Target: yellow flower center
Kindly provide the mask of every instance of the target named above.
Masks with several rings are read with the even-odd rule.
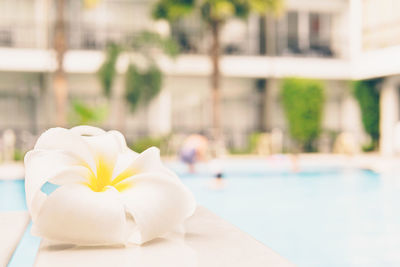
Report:
[[[133,186],[132,181],[126,181],[126,179],[134,175],[136,172],[129,168],[121,173],[116,177],[112,180],[112,175],[114,167],[114,164],[110,163],[105,159],[103,157],[99,156],[96,161],[96,167],[97,171],[96,175],[92,170],[89,177],[89,181],[86,185],[94,191],[97,192],[102,192],[106,191],[109,187],[113,187],[120,192],[125,190]]]

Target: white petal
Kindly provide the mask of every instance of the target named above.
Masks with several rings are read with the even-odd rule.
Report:
[[[136,169],[140,171],[141,172],[151,171],[164,170],[165,168],[162,163],[160,157],[160,151],[158,148],[154,147],[150,147],[141,153],[139,155],[132,164],[132,166],[131,167]]]
[[[82,185],[66,185],[60,187],[50,194],[44,203],[38,217],[33,221],[34,225],[33,233],[49,240],[80,245],[98,245],[121,244],[126,242],[127,237],[126,233],[127,227],[125,214],[123,206],[118,198],[118,192],[115,190],[108,190],[104,192],[94,192],[87,187]]]
[[[108,131],[108,133],[112,134],[116,140],[118,140],[119,143],[122,150],[123,151],[131,151],[127,146],[125,138],[122,133],[118,132],[120,131],[113,130],[112,131]]]
[[[95,161],[88,145],[81,136],[69,130],[62,128],[51,128],[42,134],[37,141],[35,145],[35,149],[52,150],[60,150],[68,152],[73,154],[77,157],[81,159],[88,164],[93,171],[97,170],[96,169]]]
[[[91,172],[87,167],[81,166],[72,166],[67,169],[58,173],[52,177],[49,181],[50,182],[58,185],[73,184],[82,184],[90,182],[89,177],[91,176]]]
[[[164,177],[165,173],[154,172],[145,174],[135,175],[122,183],[132,183],[132,187],[121,192],[121,198],[126,208],[127,213],[131,214],[137,226],[132,231],[130,241],[137,244],[141,244],[167,233],[171,231],[184,222],[185,219],[193,214],[196,207],[196,203],[192,194],[180,181],[176,182]]]
[[[112,134],[114,137],[118,142],[121,148],[124,149],[127,147],[126,142],[124,137],[120,132],[115,130],[109,131],[107,132],[100,128],[91,126],[83,125],[79,126],[75,126],[69,130],[79,135],[88,137],[93,136],[103,135],[107,133]]]
[[[69,171],[74,173],[75,169],[70,168],[79,164],[80,160],[73,155],[72,154],[58,151],[44,150],[32,150],[27,153],[24,160],[25,168],[25,181],[26,201],[32,217],[36,217],[38,211],[45,196],[40,190],[43,185],[52,178],[56,176],[57,174]]]
[[[108,164],[114,165],[117,158],[119,154],[125,152],[127,148],[123,135],[116,131],[110,131],[103,134],[92,136],[81,136],[86,141],[90,148],[93,154],[97,156],[101,156],[103,160],[106,160]]]
[[[164,173],[163,178],[171,179],[179,183],[179,178],[171,171],[164,166],[161,161],[159,149],[155,147],[151,147],[139,154],[132,151],[134,154],[124,156],[119,160],[123,162],[114,168],[113,178],[115,178],[122,173],[142,174],[148,172],[160,172]],[[131,162],[129,165],[129,160]]]
[[[87,135],[92,136],[102,134],[106,133],[105,132],[103,129],[96,127],[84,125],[80,125],[82,126],[75,126],[69,130],[79,135]]]
[[[125,171],[129,169],[129,168],[138,156],[139,154],[129,149],[127,151],[120,154],[119,154],[115,164],[112,176],[112,179],[116,178],[119,175]]]

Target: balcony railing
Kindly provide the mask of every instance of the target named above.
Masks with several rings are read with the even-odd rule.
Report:
[[[310,46],[305,49],[302,49],[297,46],[295,46],[290,42],[288,42],[284,45],[276,44],[277,48],[275,54],[277,56],[289,56],[312,57],[335,57],[336,54],[329,43],[322,41],[314,41]],[[241,38],[226,40],[221,40],[221,53],[225,55],[260,55],[262,50],[260,46],[260,37],[256,36],[244,36]],[[209,54],[211,41],[209,37],[204,34],[182,33],[177,33],[172,36],[178,44],[182,53],[189,54]]]
[[[101,27],[94,25],[83,24],[78,27],[72,25],[66,29],[68,44],[68,49],[93,50],[100,50],[104,49],[107,43],[111,41],[119,43],[126,43],[137,35],[140,30],[114,25]],[[50,25],[43,25],[14,23],[12,24],[0,24],[0,47],[21,48],[33,48],[46,49],[52,46],[53,40],[53,27]],[[190,54],[198,54],[202,55],[209,54],[211,42],[211,37],[204,32],[173,32],[172,37],[176,41],[180,48],[181,53]],[[306,49],[299,49],[295,47],[296,42],[292,40],[288,40],[283,44],[277,43],[276,56],[325,57],[334,57],[337,55],[328,42],[315,42]],[[255,35],[248,35],[235,38],[225,39],[221,39],[221,53],[227,55],[260,55],[260,37]],[[278,40],[283,38],[277,38]]]
[[[66,28],[67,42],[68,49],[98,50],[102,50],[108,42],[112,41],[120,43],[127,42],[137,34],[139,30],[134,30],[130,28],[123,27],[115,25],[114,26],[100,27],[92,25],[81,25],[78,27],[70,26]],[[0,22],[0,47],[15,48],[33,48],[46,49],[52,46],[54,33],[52,25],[38,25],[34,23],[11,23],[5,24]]]
[[[12,23],[6,23],[0,24],[0,47],[21,48],[46,48],[47,44],[47,39],[45,35],[48,29],[41,29],[40,26],[33,23],[20,23],[14,22]]]

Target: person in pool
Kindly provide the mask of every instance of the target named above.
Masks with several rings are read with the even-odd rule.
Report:
[[[225,187],[224,176],[224,170],[222,161],[219,156],[218,158],[215,152],[213,154],[213,158],[210,162],[209,164],[209,168],[214,178],[211,182],[210,184],[210,188],[214,190],[220,190],[224,188]]]
[[[198,134],[193,134],[186,138],[180,151],[180,158],[183,162],[187,164],[189,168],[189,172],[194,173],[195,171],[195,165],[197,161],[205,161],[208,148],[208,142],[207,138],[202,135]]]

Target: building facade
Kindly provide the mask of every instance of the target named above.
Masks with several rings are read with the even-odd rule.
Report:
[[[323,80],[326,90],[326,98],[323,123],[323,136],[347,132],[353,134],[360,145],[368,141],[361,123],[359,107],[351,92],[350,80],[384,77],[381,90],[381,151],[386,154],[393,154],[394,129],[399,117],[397,76],[400,72],[400,42],[398,21],[400,17],[397,11],[400,3],[394,0],[287,0],[285,13],[276,18],[270,17],[264,19],[252,14],[246,21],[230,20],[224,27],[221,34],[222,112],[224,132],[228,146],[238,148],[246,146],[248,137],[252,132],[279,129],[287,136],[287,126],[280,100],[280,81],[286,77],[301,77]],[[149,105],[121,118],[118,106],[123,95],[123,74],[127,67],[126,55],[122,55],[117,65],[119,74],[114,86],[110,115],[104,126],[108,128],[119,128],[122,122],[125,133],[133,138],[142,135],[163,135],[171,132],[178,133],[203,132],[211,127],[210,93],[209,78],[212,68],[208,55],[210,40],[209,34],[195,14],[168,27],[165,23],[153,21],[150,16],[152,0],[118,0],[74,1],[66,1],[66,16],[68,44],[64,65],[67,75],[70,100],[77,98],[93,104],[101,104],[105,102],[96,73],[104,58],[103,49],[109,40],[120,42],[133,37],[140,31],[144,29],[167,33],[179,43],[182,54],[173,60],[159,54],[157,62],[166,75],[161,93]],[[50,126],[54,120],[53,108],[52,73],[57,65],[52,45],[55,8],[52,0],[0,0],[0,129],[12,128],[37,133]]]

